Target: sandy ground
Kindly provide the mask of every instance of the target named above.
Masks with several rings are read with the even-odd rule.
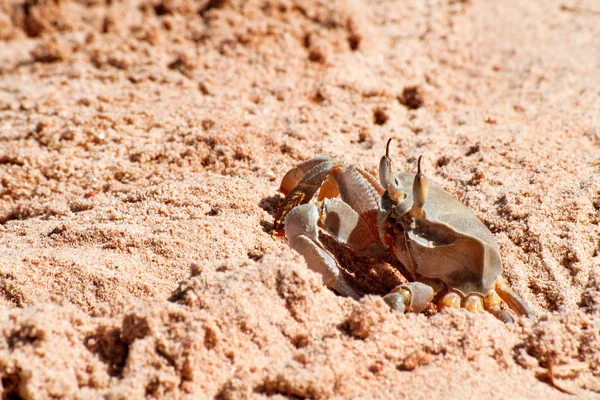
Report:
[[[2,398],[298,398],[574,398],[600,398],[600,49],[600,7],[596,0],[403,1],[179,0],[5,0],[0,5],[0,370]],[[413,170],[417,156],[424,155],[426,173],[475,211],[498,238],[508,283],[530,303],[539,318],[505,325],[487,313],[472,314],[462,310],[403,315],[391,311],[376,294],[356,302],[330,292],[282,238],[271,237],[275,212],[282,198],[277,191],[282,174],[301,161],[323,152],[359,164],[374,173],[388,137],[395,138],[391,151],[397,168]],[[398,279],[383,267],[365,261],[354,282],[385,293]]]

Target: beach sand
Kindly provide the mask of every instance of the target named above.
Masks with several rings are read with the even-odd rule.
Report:
[[[87,398],[400,398],[423,399],[515,398],[600,398],[600,56],[600,8],[596,0],[500,1],[463,0],[405,1],[179,0],[5,0],[0,7],[0,393],[4,399]],[[403,315],[389,309],[379,296],[402,281],[387,265],[343,254],[355,285],[374,291],[359,302],[334,294],[281,237],[272,236],[274,216],[283,198],[277,189],[286,170],[320,153],[342,158],[375,174],[388,138],[394,138],[389,152],[397,169],[414,171],[417,157],[423,155],[425,173],[472,209],[498,239],[507,281],[531,306],[538,318],[506,325],[489,314],[454,310]]]

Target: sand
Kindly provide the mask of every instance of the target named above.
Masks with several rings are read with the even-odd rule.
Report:
[[[0,369],[2,398],[390,398],[433,399],[512,398],[600,398],[600,50],[600,9],[596,1],[444,1],[132,0],[112,1],[90,0],[7,0],[0,3]],[[393,161],[399,169],[414,170],[416,157],[423,155],[426,174],[474,210],[499,240],[506,280],[532,307],[538,318],[506,325],[486,313],[474,314],[461,310],[402,315],[389,310],[379,295],[400,281],[385,265],[345,254],[346,263],[359,265],[353,283],[375,291],[358,302],[332,293],[281,237],[272,237],[274,216],[283,197],[277,191],[281,177],[296,164],[320,153],[343,158],[374,173],[390,136]]]

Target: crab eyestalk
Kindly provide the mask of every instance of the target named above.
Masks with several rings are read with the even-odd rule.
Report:
[[[386,145],[386,154],[381,158],[379,168],[379,176],[381,185],[387,190],[390,197],[394,202],[398,202],[401,194],[400,187],[399,189],[398,185],[395,180],[394,173],[391,160],[389,156],[389,148],[392,138],[390,138]]]
[[[416,218],[424,217],[424,212],[423,207],[427,199],[428,195],[428,184],[427,179],[424,175],[421,170],[421,164],[422,156],[420,156],[418,160],[418,170],[413,183],[413,205],[411,210],[411,214]]]
[[[386,151],[385,155],[381,158],[379,166],[379,174],[380,182],[384,189],[387,189],[390,179],[393,175],[391,159],[389,157],[389,146],[392,139],[390,138],[387,143],[386,147]]]

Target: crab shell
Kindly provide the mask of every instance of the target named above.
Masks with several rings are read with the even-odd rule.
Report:
[[[485,295],[491,290],[502,271],[501,257],[497,243],[493,235],[471,210],[438,185],[430,181],[428,198],[424,205],[425,217],[416,219],[408,216],[414,201],[412,191],[415,173],[395,173],[396,184],[406,197],[396,205],[390,204],[392,200],[382,202],[384,206],[388,205],[390,210],[380,223],[381,237],[414,280],[420,276],[432,279],[439,279],[449,287],[460,292],[464,296],[471,294]]]

